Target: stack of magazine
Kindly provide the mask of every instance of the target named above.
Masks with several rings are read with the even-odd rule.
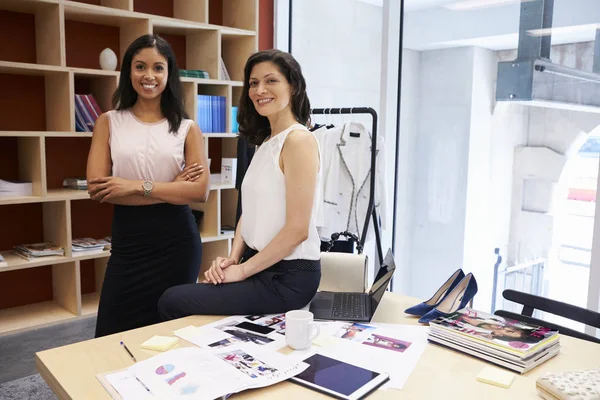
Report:
[[[85,238],[78,238],[72,240],[72,250],[74,255],[78,255],[100,253],[106,250],[110,249],[111,245],[109,238],[101,239],[96,239],[87,237]]]
[[[470,308],[465,308],[454,313],[436,319],[430,322],[428,341],[460,351],[520,373],[524,373],[538,366],[559,353],[560,347],[558,331],[541,326],[529,324],[474,310]]]
[[[33,260],[48,256],[64,256],[64,248],[51,241],[37,243],[16,245],[14,248],[14,252],[19,256],[27,260]]]

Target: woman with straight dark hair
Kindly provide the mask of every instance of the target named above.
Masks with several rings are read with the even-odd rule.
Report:
[[[96,337],[107,335],[159,322],[157,301],[168,287],[197,281],[201,260],[202,247],[197,225],[188,204],[192,202],[206,202],[210,190],[209,175],[204,173],[203,166],[207,164],[202,134],[197,124],[186,116],[183,105],[178,69],[172,49],[164,39],[156,35],[144,35],[135,40],[126,51],[122,63],[119,85],[113,97],[113,110],[100,115],[95,124],[87,166],[88,191],[92,200],[113,203],[112,248],[101,292],[97,320]]]
[[[168,289],[159,300],[159,314],[166,320],[194,314],[208,314],[227,315],[281,313],[306,306],[315,294],[320,282],[320,240],[317,230],[317,209],[320,197],[320,152],[317,139],[307,128],[310,122],[310,104],[306,92],[306,84],[299,65],[290,54],[276,50],[257,52],[248,59],[244,73],[244,86],[239,105],[238,118],[240,135],[245,136],[249,142],[260,146],[253,157],[242,184],[242,214],[237,227],[231,251],[227,257],[218,257],[206,272],[204,283],[184,285]]]

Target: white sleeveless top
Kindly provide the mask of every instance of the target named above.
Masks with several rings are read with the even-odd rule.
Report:
[[[148,123],[141,121],[129,110],[116,111],[112,110],[107,112],[110,126],[110,145],[112,164],[112,175],[128,179],[140,179],[158,182],[171,182],[184,167],[185,160],[184,151],[184,146],[188,131],[193,121],[189,119],[183,119],[176,135],[169,131],[169,124],[167,119],[152,123]]]
[[[294,124],[261,145],[255,153],[247,170],[241,187],[242,195],[242,223],[241,234],[244,241],[251,248],[261,251],[277,234],[284,227],[286,219],[286,191],[284,174],[281,170],[279,164],[280,155],[285,141],[289,133],[293,130],[308,130],[304,125]],[[300,259],[316,260],[320,259],[320,247],[321,243],[317,228],[317,220],[318,208],[321,201],[321,162],[319,162],[319,171],[317,177],[314,201],[310,219],[308,238],[293,250],[291,254],[283,259],[287,260]],[[319,148],[319,159],[321,159],[321,152]]]

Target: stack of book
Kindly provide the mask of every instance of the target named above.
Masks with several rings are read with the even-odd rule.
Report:
[[[110,249],[111,244],[109,240],[104,239],[84,238],[72,239],[72,250],[74,255],[93,254],[102,252],[107,249]]]
[[[198,123],[202,132],[207,133],[226,133],[226,98],[223,96],[198,95]]]
[[[51,256],[64,256],[64,248],[59,246],[55,242],[48,241],[48,242],[25,244],[18,245],[13,247],[14,252],[19,256],[29,261],[38,259],[42,257]]]
[[[204,70],[199,69],[197,70],[187,70],[184,69],[180,70],[180,76],[183,77],[196,78],[209,79],[210,77],[208,72]]]
[[[67,178],[63,180],[63,187],[71,189],[80,190],[87,190],[88,186],[87,184],[87,180],[84,178],[78,178],[72,177],[74,178]]]
[[[428,341],[457,350],[520,373],[524,373],[536,367],[558,354],[560,349],[559,332],[542,326],[529,324],[474,310],[469,307],[431,321],[428,336]]]
[[[8,181],[0,179],[0,196],[32,196],[32,182],[22,182]]]
[[[92,94],[75,94],[75,123],[77,132],[92,132],[97,118],[102,112],[98,104]]]

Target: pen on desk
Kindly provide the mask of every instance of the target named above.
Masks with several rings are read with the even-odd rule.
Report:
[[[127,347],[122,340],[120,343],[125,349],[129,355],[130,355],[134,362],[137,362],[135,357],[134,356]]]

